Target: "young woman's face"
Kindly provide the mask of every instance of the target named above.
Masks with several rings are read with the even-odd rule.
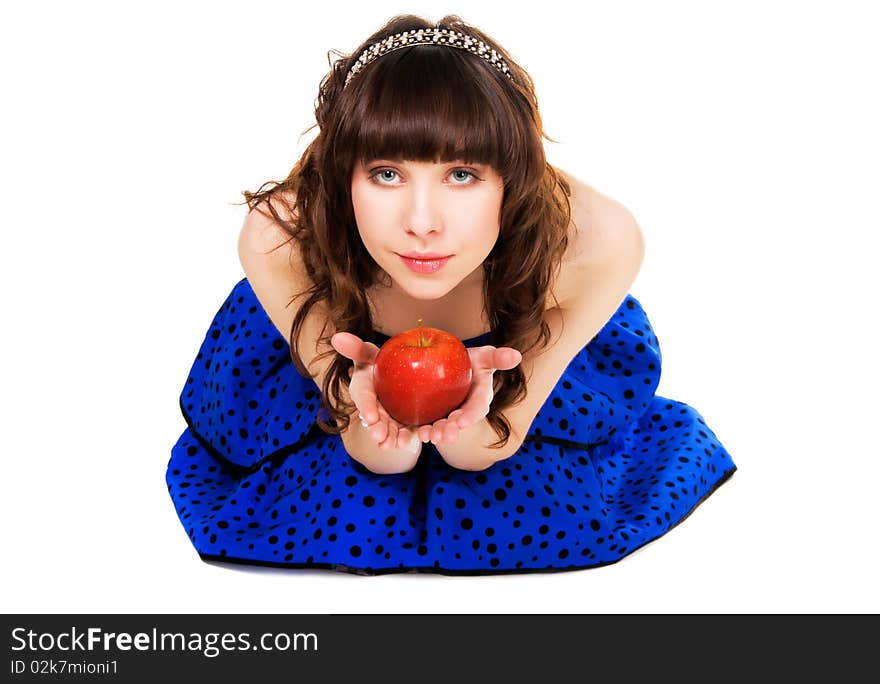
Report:
[[[458,163],[404,162],[379,159],[356,167],[353,173],[351,193],[355,218],[360,236],[367,250],[392,281],[392,286],[417,299],[440,299],[462,282],[482,281],[482,264],[493,248],[500,232],[500,216],[504,190],[502,178],[489,166]],[[413,254],[450,256],[438,269],[435,262],[412,264],[401,257]]]

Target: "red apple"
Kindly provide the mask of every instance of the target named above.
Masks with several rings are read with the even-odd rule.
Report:
[[[464,402],[471,384],[472,368],[467,349],[455,335],[437,328],[422,327],[420,319],[419,326],[391,337],[381,348],[375,362],[374,383],[378,400],[393,418],[404,425],[415,426],[432,423],[446,416]]]

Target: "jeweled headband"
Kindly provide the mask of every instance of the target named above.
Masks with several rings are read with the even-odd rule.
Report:
[[[367,65],[388,52],[418,44],[429,44],[442,45],[467,50],[491,63],[493,66],[513,80],[507,65],[497,51],[487,45],[482,41],[453,30],[429,28],[405,31],[388,37],[376,43],[365,49],[347,75],[345,86]]]

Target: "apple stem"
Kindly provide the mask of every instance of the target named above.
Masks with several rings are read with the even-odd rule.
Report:
[[[418,321],[419,339],[419,345],[422,347],[426,346],[422,331],[422,327],[423,319],[419,317]]]

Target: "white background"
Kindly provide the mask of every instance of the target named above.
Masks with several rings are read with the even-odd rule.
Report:
[[[3,577],[0,604],[5,612],[480,612],[878,612],[878,556],[877,333],[878,160],[880,156],[877,27],[869,2],[417,2],[411,3],[153,2],[14,3],[0,21],[2,250]],[[287,571],[201,563],[173,509],[163,478],[170,449],[184,427],[177,398],[212,316],[242,274],[235,243],[244,214],[241,191],[285,176],[312,135],[313,106],[331,47],[347,53],[394,14],[411,11],[433,20],[454,12],[500,41],[535,79],[552,162],[628,206],[647,237],[644,267],[630,292],[643,303],[662,346],[664,366],[658,394],[695,406],[733,456],[740,471],[678,528],[615,565],[572,573],[471,578],[411,575],[368,578],[322,571]]]

